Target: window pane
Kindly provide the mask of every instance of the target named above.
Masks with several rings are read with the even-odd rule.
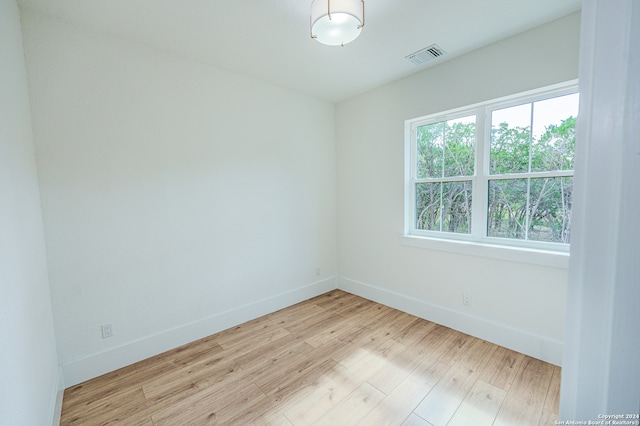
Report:
[[[444,177],[463,176],[471,176],[474,174],[475,142],[475,126],[476,118],[475,115],[453,120],[446,121],[445,132],[445,144],[444,167]]]
[[[521,179],[489,181],[488,232],[487,236],[516,239],[563,243],[570,243],[571,214],[573,178],[568,177]],[[527,206],[527,196],[529,192],[529,201]]]
[[[471,202],[472,198],[471,189],[471,182],[466,181],[460,182],[446,182],[442,184],[443,215],[443,220],[442,231],[458,233],[470,233],[471,229]]]
[[[527,201],[527,179],[512,179],[510,180],[497,180],[489,181],[489,192],[487,224],[487,235],[491,237],[496,237],[518,239],[525,239],[526,231]]]
[[[571,214],[573,178],[569,177],[560,177],[556,178],[531,179],[530,186],[530,224],[527,239],[531,240],[564,243],[570,243]]]
[[[423,126],[417,127],[417,179],[427,178],[442,177],[444,148],[444,128],[445,122],[440,122]]]
[[[535,102],[533,108],[533,134],[532,157],[532,171],[572,170],[574,165],[575,129],[579,100],[578,93]]]
[[[440,231],[441,192],[442,188],[442,183],[418,183],[416,186],[416,229]]]
[[[417,179],[459,176],[472,176],[474,172],[475,146],[475,115],[444,122],[440,122],[417,127]]]
[[[471,181],[461,182],[425,183],[416,183],[416,229],[461,233],[470,233],[471,227]]]
[[[531,133],[531,103],[493,111],[491,115],[490,174],[523,173],[529,171],[529,153]]]

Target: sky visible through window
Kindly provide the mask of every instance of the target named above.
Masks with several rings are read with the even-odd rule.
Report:
[[[532,135],[534,139],[538,139],[545,131],[548,126],[553,124],[558,125],[560,121],[572,116],[577,117],[578,113],[579,93],[569,95],[561,96],[536,102],[533,105],[533,128]],[[531,103],[521,105],[492,111],[492,122],[496,124],[504,122],[509,123],[510,127],[520,127],[525,128],[531,126]]]

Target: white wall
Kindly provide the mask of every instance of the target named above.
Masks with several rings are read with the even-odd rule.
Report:
[[[336,260],[336,171],[333,105],[167,53],[23,10],[26,58],[30,85],[58,347],[67,386],[335,288]],[[101,339],[100,324],[112,321],[115,337]]]
[[[51,424],[59,385],[57,358],[47,270],[39,191],[38,186],[22,40],[18,8],[14,0],[0,0],[0,423],[7,425],[40,425]]]
[[[340,286],[345,289],[557,364],[561,362],[567,283],[567,269],[503,261],[403,246],[399,238],[403,231],[404,157],[404,120],[577,78],[580,17],[574,14],[564,18],[428,69],[337,105],[336,116],[338,168],[338,233]],[[465,307],[462,303],[462,292],[472,292],[473,306]]]

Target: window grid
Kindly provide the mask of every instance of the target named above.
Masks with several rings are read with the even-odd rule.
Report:
[[[467,182],[471,183],[472,188],[476,179],[476,174],[467,175],[449,176],[445,176],[446,169],[445,164],[445,159],[447,150],[446,137],[446,130],[447,126],[443,126],[442,132],[443,146],[443,153],[441,161],[441,171],[439,177],[434,177],[418,178],[417,154],[417,132],[420,127],[434,124],[445,123],[459,119],[476,115],[475,109],[470,111],[463,111],[454,115],[444,116],[440,116],[438,120],[424,121],[418,122],[412,127],[411,131],[413,143],[411,145],[412,158],[411,165],[411,172],[413,188],[411,192],[411,201],[413,209],[417,209],[417,187],[421,184],[440,184],[439,189],[438,230],[433,232],[448,232],[442,230],[443,223],[445,222],[443,196],[444,184],[448,183]],[[431,232],[422,230],[418,228],[418,216],[414,215],[412,219],[413,223],[413,229],[418,231]],[[472,235],[475,221],[471,220],[471,226],[468,233],[462,235]],[[478,169],[477,154],[474,158],[474,163],[473,167],[474,171]],[[476,127],[475,142],[478,138]],[[473,196],[471,204],[475,203]],[[477,116],[475,120],[477,126]]]
[[[532,219],[532,179],[561,179],[573,177],[573,170],[533,171],[532,166],[533,162],[534,126],[535,115],[534,103],[570,94],[577,93],[577,85],[573,83],[549,88],[456,110],[412,120],[406,121],[408,150],[408,160],[405,203],[407,207],[405,233],[410,235],[433,237],[443,239],[460,239],[492,244],[529,247],[562,251],[568,251],[568,244],[553,242],[529,240],[529,231]],[[474,175],[445,177],[445,155],[442,156],[442,177],[418,178],[417,151],[417,132],[419,127],[473,115],[476,117],[475,139]],[[492,112],[524,104],[529,104],[528,153],[526,172],[514,173],[491,174]],[[489,236],[489,200],[491,182],[501,182],[505,184],[521,180],[526,183],[526,198],[524,230],[524,239]],[[471,221],[468,233],[451,233],[443,230],[444,218],[444,210],[442,193],[444,184],[450,182],[471,182]],[[418,209],[417,200],[418,185],[425,183],[440,183],[440,192],[439,221],[437,230],[418,229]],[[446,126],[443,126],[443,152],[446,152]],[[545,181],[542,188],[548,185]]]

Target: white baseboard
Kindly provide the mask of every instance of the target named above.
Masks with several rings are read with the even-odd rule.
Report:
[[[64,386],[69,387],[182,345],[210,335],[338,288],[368,299],[511,349],[556,365],[561,365],[562,355],[562,342],[537,335],[496,322],[433,304],[405,295],[346,278],[333,277],[301,288],[286,292],[226,311],[196,322],[184,325],[63,365],[59,377],[60,384],[64,376]],[[58,393],[56,405],[62,401],[62,394]]]
[[[336,289],[336,276],[293,290],[285,292],[219,313],[199,321],[183,325],[97,354],[63,365],[63,370],[65,385],[69,387],[161,353],[174,348],[216,333],[327,292]]]
[[[342,277],[338,281],[338,288],[351,293],[419,317],[445,326],[513,350],[559,366],[562,360],[562,342],[554,340],[511,327],[507,325],[436,305],[405,295],[346,278]]]

